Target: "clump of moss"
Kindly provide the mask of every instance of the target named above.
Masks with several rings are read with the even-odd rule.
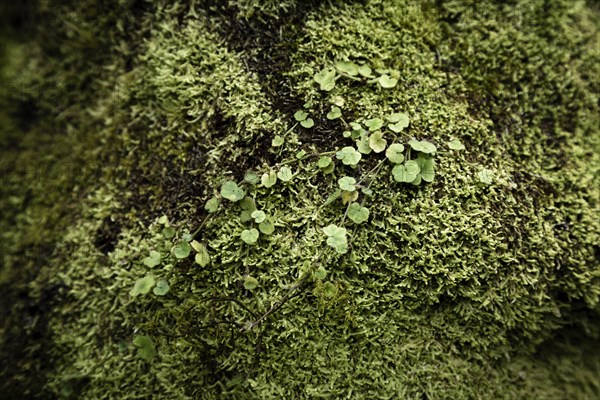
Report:
[[[598,250],[600,239],[598,175],[600,164],[598,85],[597,10],[584,3],[520,1],[508,6],[497,3],[382,1],[341,3],[239,2],[200,5],[122,2],[96,19],[84,10],[52,19],[48,26],[58,27],[53,45],[36,42],[19,50],[32,59],[21,79],[29,85],[68,82],[74,96],[54,101],[50,89],[26,100],[40,110],[40,119],[19,128],[19,114],[4,113],[3,143],[11,143],[20,131],[26,132],[19,151],[1,148],[13,161],[5,187],[2,226],[7,245],[1,283],[18,284],[37,305],[53,292],[55,299],[44,309],[43,352],[32,353],[49,359],[42,390],[54,397],[148,397],[160,393],[163,398],[307,398],[316,396],[366,398],[583,398],[597,395],[600,284]],[[51,183],[29,178],[19,188],[19,166],[40,154],[39,143],[52,143],[44,165],[58,169],[65,160],[85,173]],[[41,364],[23,355],[19,373],[9,377],[14,383]],[[41,261],[27,252],[43,243],[51,250]],[[237,22],[255,29],[249,41],[240,37]],[[41,58],[57,49],[65,52],[44,65]],[[7,385],[12,394],[27,394],[22,387]],[[280,19],[297,11],[297,16],[286,26]],[[110,88],[95,99],[90,89]],[[30,275],[18,277],[18,264]],[[3,323],[2,332],[19,332]],[[36,232],[36,220],[47,221]],[[103,29],[111,34],[93,39]],[[36,346],[23,344],[23,354]]]

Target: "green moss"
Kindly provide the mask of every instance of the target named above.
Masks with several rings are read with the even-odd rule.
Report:
[[[390,1],[314,3],[240,1],[200,5],[116,2],[99,17],[86,11],[86,1],[42,26],[56,28],[49,44],[37,39],[7,46],[13,63],[3,65],[2,76],[31,88],[40,85],[39,95],[11,92],[0,112],[2,155],[7,164],[2,189],[3,287],[20,286],[29,299],[11,306],[0,333],[18,337],[22,310],[55,297],[37,312],[44,326],[21,329],[44,340],[20,343],[16,372],[3,371],[5,393],[27,396],[35,391],[62,398],[369,398],[592,398],[597,395],[600,268],[598,256],[600,187],[598,10],[584,2],[527,0],[509,3],[456,1],[443,3]],[[411,123],[382,132],[387,144],[402,143],[410,160],[410,139],[435,144],[435,177],[417,186],[396,182],[382,142],[357,162],[345,163],[333,156],[344,147],[355,147],[349,122],[378,123],[394,113],[405,113]],[[345,227],[346,252],[329,248],[324,226]],[[343,75],[322,91],[314,75],[337,64]],[[135,283],[148,276],[168,289],[131,296]],[[19,169],[34,162],[57,179],[40,179]],[[43,372],[43,389],[20,384],[33,372]],[[338,180],[350,176],[359,191],[340,193]],[[230,181],[240,193],[221,202],[223,183]],[[315,123],[310,129],[297,123],[298,109]],[[369,210],[359,225],[350,221],[363,206]],[[6,359],[17,341],[3,342],[1,356]],[[465,146],[458,152],[446,145],[455,138]],[[379,84],[381,74],[398,81],[392,86]],[[69,96],[55,96],[61,84],[69,88]],[[240,26],[248,27],[248,38],[240,34]],[[329,118],[336,107],[342,118]],[[184,242],[185,251],[170,251]]]

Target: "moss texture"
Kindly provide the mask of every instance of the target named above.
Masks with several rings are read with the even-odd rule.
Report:
[[[594,399],[600,397],[600,12],[597,1],[476,1],[258,1],[246,0],[179,2],[114,0],[105,2],[33,2],[9,8],[0,43],[1,244],[0,288],[2,293],[0,390],[14,398],[331,399]],[[334,153],[355,143],[343,135],[350,122],[383,117],[394,112],[407,113],[411,124],[399,133],[385,132],[388,143],[422,139],[436,145],[434,182],[417,185],[397,183],[383,154],[364,154],[355,168],[343,164]],[[340,77],[331,91],[322,91],[312,76],[340,60],[368,65],[398,80],[393,89],[365,79]],[[358,225],[349,219],[347,205],[336,196],[339,177],[352,176],[373,192],[359,194],[357,202],[369,209],[369,220]],[[349,250],[343,255],[328,247],[323,228],[331,224],[346,227]],[[275,228],[271,234],[262,226],[256,244],[244,243],[248,230],[259,227],[248,215],[254,208],[264,211]],[[166,295],[131,293],[138,280],[149,276],[170,286]],[[248,198],[235,204],[221,196],[221,184],[235,180]],[[316,164],[321,156],[333,156],[334,170],[327,174]],[[293,116],[305,109],[315,126],[305,129]],[[260,182],[262,176],[281,173],[273,187]],[[458,138],[466,149],[452,151],[446,143]],[[341,108],[342,119],[328,119],[332,106]],[[213,211],[204,207],[211,198],[220,201]],[[187,257],[183,243],[197,241]],[[294,176],[286,183],[283,168],[289,167]]]

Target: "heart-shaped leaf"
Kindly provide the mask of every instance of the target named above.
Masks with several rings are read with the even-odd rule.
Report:
[[[160,264],[161,259],[161,255],[158,251],[151,250],[149,256],[145,258],[144,257],[143,264],[149,267],[150,268],[152,268]]]
[[[383,132],[379,131],[372,134],[369,139],[369,146],[375,153],[379,153],[385,150],[387,143],[387,142],[383,137]]]
[[[139,279],[135,283],[133,288],[129,291],[130,296],[135,297],[140,294],[147,294],[152,288],[155,284],[155,280],[152,275],[148,275],[144,277]]]
[[[320,85],[320,89],[326,91],[331,91],[335,86],[335,81],[336,73],[334,69],[324,69],[318,73],[313,76],[313,79]]]
[[[362,206],[357,203],[351,203],[348,209],[348,216],[354,223],[359,224],[368,220],[369,215],[369,211],[366,207]]]
[[[178,259],[183,259],[188,257],[191,251],[191,247],[190,244],[184,241],[181,241],[174,245],[171,249],[172,254]]]
[[[243,230],[241,234],[241,239],[246,243],[251,245],[257,242],[259,236],[259,232],[257,229],[253,228],[251,229]]]
[[[133,340],[133,344],[138,348],[138,356],[148,362],[152,361],[156,355],[156,351],[152,340],[149,336],[143,335],[136,335]]]
[[[207,201],[204,207],[209,213],[213,213],[217,211],[220,204],[220,200],[216,197],[213,197]]]
[[[244,278],[244,288],[248,290],[252,290],[257,288],[259,284],[258,280],[256,278],[249,276],[248,276]]]
[[[405,158],[403,154],[404,150],[404,146],[402,144],[394,143],[390,145],[386,151],[386,156],[391,162],[395,164],[399,164],[403,162]]]
[[[258,210],[257,210],[253,212],[252,212],[251,216],[254,220],[256,223],[260,223],[264,221],[266,218],[266,213],[262,211]]]
[[[277,180],[277,174],[275,171],[271,171],[268,173],[264,173],[261,177],[261,182],[264,187],[267,188],[274,186]]]
[[[353,62],[345,61],[340,61],[335,64],[335,65],[338,70],[351,76],[355,76],[359,74],[359,69],[358,65]]]
[[[339,187],[343,190],[352,192],[352,191],[356,190],[355,186],[356,182],[355,178],[346,176],[339,179],[338,182]]]
[[[332,107],[330,112],[326,115],[327,119],[332,120],[339,118],[342,116],[341,110],[339,107],[333,106],[335,107]]]
[[[344,254],[348,251],[348,246],[346,236],[346,229],[342,227],[338,227],[334,223],[323,228],[323,231],[327,237],[327,244],[340,254]]]
[[[278,147],[284,144],[284,140],[282,136],[277,135],[272,139],[271,146],[274,147]]]
[[[294,115],[294,119],[299,122],[306,120],[308,116],[307,112],[306,112],[302,110],[297,110]]]
[[[169,291],[170,287],[167,281],[165,280],[161,280],[156,283],[156,285],[153,290],[153,293],[158,296],[162,296],[166,295]]]
[[[259,228],[260,232],[266,235],[271,235],[274,231],[275,227],[273,222],[272,222],[268,219],[266,219],[266,220],[260,223],[259,224]]]
[[[383,119],[377,118],[373,118],[365,121],[365,126],[367,126],[369,130],[369,131],[373,132],[382,128],[384,123]]]
[[[235,182],[231,181],[227,181],[222,184],[221,189],[221,196],[233,202],[241,200],[245,195],[245,191],[238,186]]]
[[[464,150],[465,148],[465,147],[459,139],[453,139],[447,143],[448,147],[452,150],[457,150],[455,151]]]
[[[344,165],[357,165],[360,160],[362,156],[357,150],[350,146],[346,146],[336,153],[336,157],[341,160]]]
[[[384,74],[385,75],[381,75],[378,79],[378,82],[382,88],[392,88],[396,86],[398,82],[399,81],[395,78],[389,77],[388,75]]]

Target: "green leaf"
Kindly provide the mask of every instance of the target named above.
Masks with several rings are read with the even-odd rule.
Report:
[[[251,229],[243,230],[241,234],[241,239],[246,243],[251,245],[257,242],[259,236],[259,232],[257,229],[253,228]]]
[[[166,215],[163,215],[158,219],[158,223],[164,225],[168,225],[168,217]]]
[[[352,192],[352,191],[356,190],[355,186],[356,182],[355,178],[346,176],[339,179],[338,182],[339,187],[343,190]]]
[[[334,69],[324,69],[312,77],[320,85],[320,89],[326,91],[331,91],[335,86],[335,81],[336,73]]]
[[[298,110],[294,115],[294,119],[299,122],[303,121],[307,119],[308,115],[305,111],[302,110]]]
[[[383,75],[382,75],[378,78],[378,82],[382,88],[392,88],[396,86],[398,82],[397,78],[392,78],[385,74]]]
[[[406,161],[406,164],[398,164],[392,169],[392,173],[395,181],[409,183],[414,181],[417,177],[420,171],[418,164],[414,161]]]
[[[284,139],[280,135],[276,135],[272,140],[271,146],[274,147],[278,147],[284,144]]]
[[[434,168],[434,162],[432,157],[419,157],[417,160],[420,170],[420,175],[423,180],[430,183],[433,181],[435,175]]]
[[[348,216],[354,223],[359,224],[368,220],[369,214],[369,210],[365,207],[364,207],[357,203],[351,203],[348,209]]]
[[[365,131],[363,129],[363,134],[361,134],[360,139],[356,141],[357,148],[359,152],[366,155],[371,153],[372,150],[369,144],[369,138]]]
[[[220,204],[220,200],[216,197],[213,197],[207,201],[204,207],[209,213],[213,213],[217,211]]]
[[[275,171],[271,171],[268,173],[264,173],[261,177],[261,182],[264,187],[267,188],[274,186],[277,180],[277,175]]]
[[[191,247],[190,244],[184,241],[181,241],[173,246],[171,249],[172,254],[178,259],[183,259],[188,257],[191,251]]]
[[[161,280],[156,283],[156,285],[153,290],[153,293],[158,296],[162,296],[166,295],[169,291],[170,287],[167,281],[165,280]]]
[[[323,286],[323,293],[325,297],[332,298],[337,294],[337,289],[335,285],[331,282],[326,282]]]
[[[156,351],[152,340],[149,336],[143,335],[136,335],[133,339],[134,346],[138,348],[138,356],[148,362],[152,361],[156,355]]]
[[[378,130],[383,126],[384,122],[382,119],[378,118],[373,118],[365,121],[365,124],[371,132]]]
[[[251,171],[247,171],[244,177],[244,181],[248,183],[253,185],[257,184],[260,180],[257,174]]]
[[[367,65],[361,65],[358,70],[358,73],[364,77],[369,78],[373,77],[372,76],[372,69]]]
[[[457,150],[455,151],[464,150],[465,148],[465,147],[459,139],[453,139],[447,143],[448,147],[452,150]]]
[[[161,232],[163,236],[167,239],[170,239],[174,237],[176,232],[174,228],[170,227],[165,227]]]
[[[336,153],[336,157],[341,160],[344,165],[357,165],[360,160],[362,156],[357,150],[350,146],[346,146]]]
[[[254,220],[256,223],[260,223],[264,221],[266,218],[266,213],[262,211],[257,210],[253,212],[252,212],[251,216]]]
[[[306,151],[302,149],[303,150],[298,151],[295,155],[296,159],[300,159],[304,158],[305,154],[306,156]]]
[[[484,168],[478,172],[478,176],[479,182],[484,184],[488,184],[488,185],[493,183],[493,171],[489,169],[485,168]]]
[[[244,210],[250,211],[251,212],[257,209],[256,208],[256,207],[254,199],[248,196],[246,196],[238,203],[240,207]]]
[[[244,288],[248,290],[253,290],[257,288],[259,284],[258,280],[255,278],[250,276],[246,276],[244,279]]]
[[[354,122],[350,122],[349,125],[351,126],[352,130],[359,131],[363,128],[362,127],[360,123]]]
[[[270,235],[274,232],[275,228],[274,223],[268,219],[266,219],[266,220],[260,223],[259,224],[258,229],[259,227],[260,232],[266,235]]]
[[[413,150],[428,154],[430,154],[436,152],[437,150],[436,146],[429,142],[425,141],[419,141],[412,139],[414,140],[410,140],[408,144],[410,145]]]
[[[193,235],[189,233],[184,233],[181,235],[181,239],[186,242],[189,242],[193,240]]]
[[[388,126],[389,129],[397,133],[398,133],[405,129],[409,124],[409,116],[404,113],[394,113],[386,118],[391,122]]]
[[[323,156],[321,157],[320,157],[317,163],[317,166],[322,169],[327,168],[332,162],[332,158],[328,156]]]
[[[145,294],[149,293],[150,289],[155,285],[155,278],[151,275],[146,275],[145,277],[138,279],[135,283],[133,288],[129,291],[130,296],[135,297],[140,294]]]
[[[326,243],[336,251],[340,254],[344,254],[348,251],[348,246],[346,236],[346,229],[342,227],[338,227],[334,223],[323,228],[323,231],[328,238],[327,239]]]
[[[320,266],[317,270],[313,272],[313,278],[320,280],[321,280],[325,279],[327,275],[327,271],[326,270],[323,266]]]
[[[300,122],[301,126],[302,126],[305,128],[310,128],[314,126],[314,121],[312,118],[308,118]]]
[[[277,176],[280,180],[284,182],[288,182],[292,180],[293,176],[293,174],[290,168],[286,166],[282,166],[277,175]]]
[[[222,184],[221,189],[221,196],[233,202],[241,200],[245,195],[245,191],[238,186],[235,182],[231,181],[227,181]]]
[[[159,252],[152,250],[149,256],[144,258],[143,263],[145,265],[149,267],[150,268],[152,268],[160,264],[161,260],[161,255]]]
[[[210,263],[210,256],[207,249],[205,245],[200,243],[194,240],[191,244],[194,249],[197,253],[194,258],[195,262],[196,263],[202,267],[204,267]]]
[[[394,143],[390,145],[386,151],[386,156],[391,162],[395,164],[399,164],[403,162],[404,161],[404,157],[403,153],[404,151],[404,147],[402,144]]]
[[[339,107],[333,106],[335,107],[332,107],[330,112],[326,115],[327,119],[332,120],[339,118],[342,116],[341,110]]]
[[[383,137],[383,133],[380,131],[372,134],[369,138],[369,146],[375,153],[379,153],[385,150],[387,143],[387,142]]]
[[[337,61],[335,65],[338,70],[351,76],[355,76],[359,74],[359,69],[358,65],[353,62],[345,61]]]

